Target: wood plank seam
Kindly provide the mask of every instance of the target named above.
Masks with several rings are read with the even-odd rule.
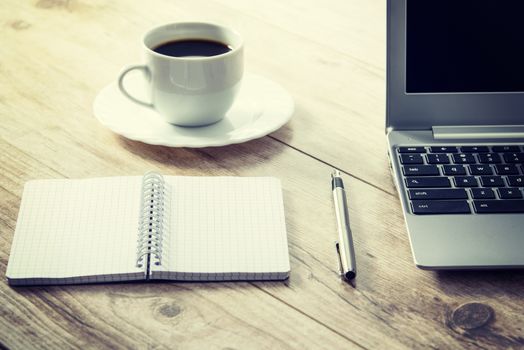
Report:
[[[268,137],[287,146],[292,149],[323,164],[328,166],[331,168],[335,168],[347,175],[368,185],[382,192],[391,196],[396,197],[396,192],[390,192],[362,178],[352,174],[351,172],[346,170],[337,168],[336,166],[313,155],[302,150],[279,139],[272,135],[268,135]]]
[[[276,296],[267,291],[263,288],[252,282],[250,282],[253,286],[268,295],[284,304],[290,308],[310,319],[334,333],[345,339],[362,349],[368,349],[357,342],[348,337],[344,334],[336,330],[320,321],[301,310],[288,303]]]

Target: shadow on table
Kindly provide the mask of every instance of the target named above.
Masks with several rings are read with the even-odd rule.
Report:
[[[210,170],[214,168],[224,168],[232,170],[240,170],[246,168],[252,168],[257,164],[261,165],[269,162],[281,153],[288,147],[285,143],[268,136],[238,144],[216,147],[192,148],[178,148],[147,144],[118,136],[118,140],[122,147],[134,154],[144,159],[155,161],[167,165],[173,165],[183,169],[203,169]],[[288,135],[287,140],[291,140],[291,128],[285,132]],[[286,124],[282,129],[289,128]]]
[[[106,282],[84,283],[69,284],[49,285],[23,286],[11,286],[11,289],[21,295],[31,295],[51,292],[64,293],[81,292],[86,295],[104,292],[119,294],[152,293],[158,295],[167,292],[173,292],[173,290],[191,292],[196,290],[203,291],[215,291],[233,289],[238,291],[245,290],[254,290],[264,288],[287,288],[289,284],[289,280],[246,281],[242,280],[236,281],[183,281],[161,280],[139,280],[137,281],[122,281]]]
[[[435,272],[435,277],[439,287],[449,295],[460,294],[465,294],[478,295],[487,297],[502,294],[511,294],[524,297],[524,269],[508,269],[504,270],[473,270],[451,271],[439,271]]]

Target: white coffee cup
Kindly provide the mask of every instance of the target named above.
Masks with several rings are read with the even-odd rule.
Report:
[[[126,67],[119,76],[119,88],[124,95],[135,102],[155,109],[170,123],[181,126],[199,126],[206,125],[220,121],[232,105],[239,89],[243,73],[243,41],[239,34],[232,30],[217,24],[193,22],[182,22],[159,26],[147,32],[144,36],[142,41],[144,50],[145,64]],[[153,50],[168,42],[193,39],[213,41],[228,45],[231,51],[213,56],[192,56],[178,57],[161,54]],[[131,95],[125,88],[124,76],[132,70],[141,70],[144,74],[144,82],[151,93],[151,101],[143,101]]]

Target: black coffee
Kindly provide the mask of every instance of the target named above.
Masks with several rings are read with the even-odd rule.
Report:
[[[215,41],[200,39],[186,39],[184,40],[177,40],[163,43],[152,50],[158,53],[169,56],[177,57],[198,56],[214,56],[226,53],[232,50],[227,44]]]

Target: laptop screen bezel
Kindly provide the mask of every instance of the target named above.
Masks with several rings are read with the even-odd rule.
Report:
[[[524,92],[487,92],[449,93],[445,92],[431,93],[406,93],[406,12],[407,0],[388,0],[387,15],[387,87],[386,130],[427,130],[435,126],[492,125],[496,126],[507,125],[524,125]]]

